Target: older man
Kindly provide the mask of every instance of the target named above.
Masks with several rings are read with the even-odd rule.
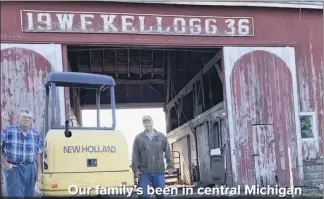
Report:
[[[154,189],[159,188],[163,189],[165,186],[165,166],[163,154],[165,154],[165,157],[167,165],[167,170],[170,174],[174,171],[173,162],[170,147],[167,139],[165,135],[158,131],[153,128],[153,122],[152,117],[147,115],[142,118],[143,123],[145,130],[141,133],[136,136],[134,142],[133,146],[132,163],[132,167],[136,176],[139,177],[139,187],[142,189],[143,193],[139,198],[148,198],[148,186],[152,186]],[[163,194],[159,195],[155,195],[157,199],[164,198]]]
[[[35,196],[35,183],[41,179],[41,155],[43,151],[43,140],[39,132],[32,128],[31,129],[31,124],[33,117],[32,113],[27,109],[21,109],[20,114],[19,123],[16,125],[12,125],[5,128],[1,131],[1,163],[5,177],[6,195],[10,197],[13,196],[17,197],[30,196]]]

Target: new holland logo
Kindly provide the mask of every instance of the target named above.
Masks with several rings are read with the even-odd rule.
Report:
[[[115,153],[116,151],[116,147],[114,146],[105,146],[95,145],[93,146],[64,146],[64,150],[63,148],[64,153],[102,153],[100,152],[109,153]]]

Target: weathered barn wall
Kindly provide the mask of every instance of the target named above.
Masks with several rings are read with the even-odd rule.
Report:
[[[314,160],[305,160],[304,163],[304,185],[310,187],[318,188],[322,188],[323,190],[323,162],[321,159],[318,159]]]
[[[201,114],[194,119],[188,122],[168,133],[168,138],[173,146],[173,150],[177,150],[180,152],[182,159],[181,161],[182,163],[181,167],[184,174],[185,172],[184,176],[181,176],[183,181],[188,181],[188,175],[190,175],[191,182],[193,181],[192,177],[193,169],[197,166],[197,161],[201,165],[200,175],[200,179],[203,183],[207,183],[211,181],[211,177],[213,172],[214,173],[218,171],[212,171],[211,168],[206,169],[202,168],[203,167],[207,168],[206,162],[210,161],[210,149],[205,148],[203,155],[200,155],[198,161],[197,160],[197,154],[196,143],[194,133],[196,132],[197,137],[202,137],[202,134],[207,133],[207,137],[210,131],[208,128],[210,123],[212,124],[218,117],[223,117],[224,109],[224,103],[221,103]],[[202,143],[199,147],[205,146],[209,146],[209,139],[202,139],[200,143]],[[223,133],[224,143],[229,142],[227,138],[227,134],[224,130]],[[201,131],[201,126],[205,126],[204,131]],[[230,172],[228,172],[229,178],[230,180]],[[189,142],[187,142],[188,137],[189,135]],[[190,149],[189,153],[185,148],[186,149]]]
[[[200,177],[200,181],[205,184],[207,184],[211,183],[212,179],[210,178],[212,173],[211,168],[211,163],[210,165],[211,160],[210,156],[209,139],[208,140],[209,131],[208,127],[209,127],[207,122],[206,122],[196,127],[196,143],[197,147],[196,149],[198,153],[198,165]]]
[[[29,108],[34,114],[33,126],[42,133],[44,133],[45,98],[45,92],[44,85],[47,74],[52,71],[62,71],[62,58],[61,45],[57,44],[15,44],[1,43],[1,123],[1,127],[17,123],[19,110],[21,108]],[[62,94],[63,90],[59,91],[60,98],[57,102],[56,119],[64,119],[64,99]]]
[[[134,4],[112,3],[99,2],[95,3],[85,2],[80,3],[74,2],[44,2],[40,3],[34,2],[1,2],[1,18],[9,18],[13,20],[1,22],[1,40],[9,42],[33,42],[77,44],[110,44],[127,45],[131,44],[140,45],[155,45],[168,46],[172,45],[181,46],[209,46],[236,45],[279,46],[294,45],[296,48],[296,61],[298,84],[300,112],[316,112],[319,130],[324,124],[324,119],[321,102],[323,98],[323,93],[318,93],[319,90],[323,90],[323,82],[321,74],[322,53],[323,47],[322,35],[323,27],[321,10],[299,9],[240,8],[236,7],[209,7],[154,5],[136,5],[136,10]],[[151,35],[109,34],[100,34],[99,37],[94,34],[90,34],[70,33],[66,34],[58,33],[30,33],[21,31],[20,10],[46,10],[52,11],[61,10],[62,6],[67,11],[101,12],[126,13],[178,15],[197,16],[201,15],[208,16],[214,16],[216,12],[218,16],[243,17],[253,17],[254,36],[250,37],[222,37],[218,40],[213,37],[191,36],[182,36],[180,40],[178,36]],[[307,147],[310,145],[303,140],[304,159],[313,159],[321,155],[315,148]]]

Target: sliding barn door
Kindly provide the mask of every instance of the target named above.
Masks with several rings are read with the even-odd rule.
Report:
[[[225,79],[227,103],[229,127],[231,143],[233,173],[236,184],[249,185],[257,184],[262,186],[278,184],[285,186],[289,186],[292,184],[298,185],[302,176],[302,165],[299,128],[295,61],[294,48],[268,47],[224,47],[224,57]]]
[[[19,112],[21,108],[28,108],[34,115],[33,127],[40,131],[43,136],[45,135],[44,129],[45,101],[45,91],[44,86],[48,73],[55,71],[62,71],[62,56],[61,45],[57,44],[27,44],[1,43],[1,69],[0,73],[1,85],[1,124],[3,128],[8,125],[17,124],[19,117]],[[58,123],[64,124],[65,116],[63,89],[59,87],[58,91],[58,95],[55,117]]]

